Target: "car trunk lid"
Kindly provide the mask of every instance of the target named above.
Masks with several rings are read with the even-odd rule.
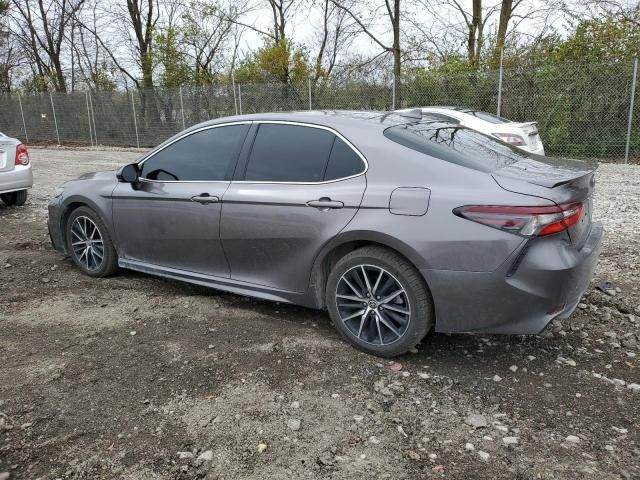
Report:
[[[0,137],[0,172],[4,172],[9,171],[14,169],[15,165],[15,155],[16,141],[10,138],[6,137]]]
[[[533,158],[525,158],[492,172],[493,179],[505,190],[535,196],[549,200],[559,205],[582,202],[582,212],[580,220],[568,230],[571,241],[578,248],[582,247],[591,230],[592,208],[592,196],[595,184],[595,171],[598,163],[580,160],[562,159],[537,156]]]

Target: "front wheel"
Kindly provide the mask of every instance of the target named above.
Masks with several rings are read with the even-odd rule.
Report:
[[[79,207],[70,214],[66,227],[66,237],[68,250],[74,262],[85,274],[95,277],[106,277],[117,271],[117,255],[108,231],[106,227],[96,212],[88,207]]]
[[[25,204],[27,199],[27,190],[21,190],[16,192],[12,192],[0,195],[0,197],[4,203],[8,205],[12,205],[21,206]]]
[[[337,262],[329,276],[326,292],[326,304],[333,323],[343,338],[360,350],[382,357],[392,357],[403,354],[420,342],[433,325],[433,307],[430,294],[423,279],[417,270],[405,259],[393,251],[379,247],[364,247],[348,254]]]

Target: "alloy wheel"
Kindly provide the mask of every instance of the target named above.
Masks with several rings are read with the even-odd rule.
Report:
[[[336,290],[336,301],[338,313],[341,320],[354,337],[371,345],[387,345],[393,343],[401,338],[407,330],[411,319],[411,312],[409,299],[407,293],[399,281],[385,269],[374,265],[357,265],[343,274],[338,282]]]
[[[94,221],[86,216],[79,216],[73,220],[71,228],[71,234],[72,236],[71,243],[76,260],[87,269],[93,271],[98,270],[102,265],[104,258],[104,243],[100,231]]]

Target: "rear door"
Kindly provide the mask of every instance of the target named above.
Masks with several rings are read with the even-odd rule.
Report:
[[[141,164],[141,181],[136,185],[119,183],[112,194],[114,222],[121,258],[211,276],[229,277],[229,267],[221,245],[219,232],[221,205],[221,200],[229,184],[241,146],[249,129],[250,124],[233,124],[206,128],[189,134],[153,154]]]
[[[288,291],[304,292],[308,285],[311,267],[320,248],[343,229],[355,215],[360,205],[366,185],[365,177],[366,163],[363,157],[344,139],[327,128],[309,125],[280,122],[261,122],[251,147],[239,164],[235,179],[223,197],[221,232],[222,243],[229,262],[233,279]]]

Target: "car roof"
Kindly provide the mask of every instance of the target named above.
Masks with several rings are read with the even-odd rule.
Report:
[[[157,146],[144,157],[146,158],[178,138],[198,130],[212,126],[236,122],[264,121],[291,122],[328,127],[343,135],[350,141],[358,145],[362,139],[363,125],[367,133],[374,132],[382,133],[385,129],[395,126],[430,122],[436,124],[433,128],[450,126],[460,127],[457,123],[445,121],[440,118],[433,117],[429,121],[430,115],[423,113],[421,118],[416,118],[415,112],[398,112],[331,110],[312,110],[308,111],[276,112],[248,114],[217,118],[194,125],[168,138]]]
[[[224,123],[240,121],[276,121],[306,123],[315,125],[331,127],[339,130],[343,128],[369,126],[374,129],[383,130],[392,126],[413,123],[429,119],[428,114],[423,114],[421,118],[416,118],[415,113],[403,112],[361,111],[339,110],[310,110],[310,111],[276,112],[249,114],[218,118],[193,126],[188,130]]]

